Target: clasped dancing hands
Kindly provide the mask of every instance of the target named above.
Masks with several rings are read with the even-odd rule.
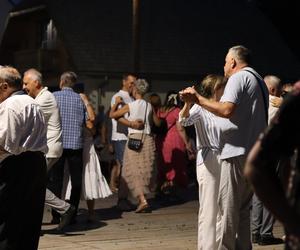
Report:
[[[179,92],[180,99],[184,102],[189,103],[196,103],[198,100],[199,93],[196,90],[194,86],[190,87],[188,87],[180,91]]]

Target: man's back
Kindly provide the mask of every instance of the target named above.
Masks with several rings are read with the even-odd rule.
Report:
[[[47,127],[47,144],[49,149],[47,155],[48,158],[56,158],[61,156],[62,152],[62,132],[60,115],[58,106],[55,98],[53,94],[49,91],[48,91],[47,87],[44,87],[35,98],[35,101],[39,104],[44,115],[45,120]]]
[[[46,141],[46,128],[44,118],[42,113],[39,107],[32,98],[26,95],[16,95],[10,97],[0,104],[0,109],[1,117],[0,140],[0,144],[4,149],[10,153],[16,155],[28,151],[38,151],[47,152]]]
[[[64,88],[60,91],[57,91],[53,93],[59,107],[61,119],[63,138],[63,149],[78,149],[82,148],[83,138],[82,131],[85,120],[85,110],[84,105],[81,99],[79,94],[75,93],[71,88]]]
[[[247,67],[231,76],[225,88],[224,94],[221,99],[221,102],[230,102],[236,104],[236,108],[232,116],[227,122],[225,119],[219,120],[223,122],[222,126],[223,132],[222,139],[225,144],[221,156],[224,159],[236,156],[247,154],[259,135],[267,125],[266,119],[264,99],[263,95],[265,96],[268,106],[268,91],[261,77],[251,68]],[[258,84],[262,85],[263,92]],[[259,84],[257,78],[257,76],[261,81]],[[247,72],[246,70],[253,72],[254,73]]]

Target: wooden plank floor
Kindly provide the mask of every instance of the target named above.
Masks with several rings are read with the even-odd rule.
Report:
[[[163,206],[153,200],[152,203],[154,209],[152,213],[142,214],[136,214],[133,212],[127,212],[121,213],[114,207],[116,203],[116,195],[96,202],[96,206],[97,220],[92,223],[87,223],[87,214],[85,202],[81,202],[78,218],[78,223],[70,227],[67,233],[63,235],[52,234],[51,230],[56,226],[46,224],[50,221],[49,208],[45,208],[45,212],[42,227],[44,234],[40,239],[39,250],[44,250],[48,249],[55,250],[90,250],[94,249],[105,250],[130,250],[134,249],[149,250],[193,250],[197,248],[197,218],[198,202],[195,198],[196,194],[190,194],[185,203],[175,205]],[[255,244],[253,249],[258,250],[276,250],[283,249],[283,245],[265,246],[259,246]],[[280,237],[283,235],[283,230],[280,224],[276,223],[274,230],[275,236]]]

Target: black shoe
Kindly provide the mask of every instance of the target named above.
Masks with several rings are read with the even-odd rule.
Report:
[[[254,234],[256,233],[252,234],[252,243],[258,243],[260,240],[260,234],[256,234],[258,233]]]
[[[263,234],[260,238],[260,240],[258,242],[259,245],[271,245],[282,244],[283,242],[283,240],[279,238],[275,238],[273,235],[269,236],[264,236]]]
[[[61,216],[61,220],[57,228],[57,230],[61,231],[68,225],[69,225],[72,220],[73,218],[74,220],[74,216],[76,212],[76,209],[72,204],[69,209],[63,214]]]

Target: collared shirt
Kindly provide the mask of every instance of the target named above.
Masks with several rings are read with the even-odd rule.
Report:
[[[27,151],[40,151],[46,153],[47,151],[46,126],[43,114],[38,104],[34,100],[34,99],[26,95],[14,95],[9,97],[0,104],[0,162],[10,155],[17,155]]]
[[[47,138],[48,152],[46,156],[48,158],[59,158],[62,154],[63,149],[62,140],[62,134],[61,121],[58,106],[55,98],[53,94],[49,91],[47,87],[44,87],[38,94],[35,98],[35,101],[39,104],[44,115],[45,120],[47,127]]]
[[[115,98],[118,96],[122,97],[123,100],[125,104],[131,103],[131,102],[135,100],[130,96],[128,92],[123,90],[119,90],[116,94],[114,94],[111,100],[111,105],[112,107],[115,103]],[[127,140],[127,136],[126,135],[122,133],[118,133],[117,130],[117,121],[114,119],[112,119],[112,135],[111,140],[114,141],[123,140]],[[128,118],[128,115],[125,115],[125,118]]]
[[[61,91],[57,91],[53,93],[57,102],[59,108],[61,119],[62,130],[63,140],[63,149],[81,149],[83,146],[83,127],[86,119],[88,118],[84,104],[79,94],[75,93],[71,88],[64,87]]]
[[[204,159],[205,160],[209,150],[217,152],[221,151],[220,150],[220,129],[216,123],[216,117],[215,115],[196,104],[194,104],[191,108],[189,112],[189,117],[182,117],[181,112],[179,114],[179,123],[183,126],[189,126],[194,125],[196,134],[196,146],[198,151],[197,158],[197,166],[203,163]]]

